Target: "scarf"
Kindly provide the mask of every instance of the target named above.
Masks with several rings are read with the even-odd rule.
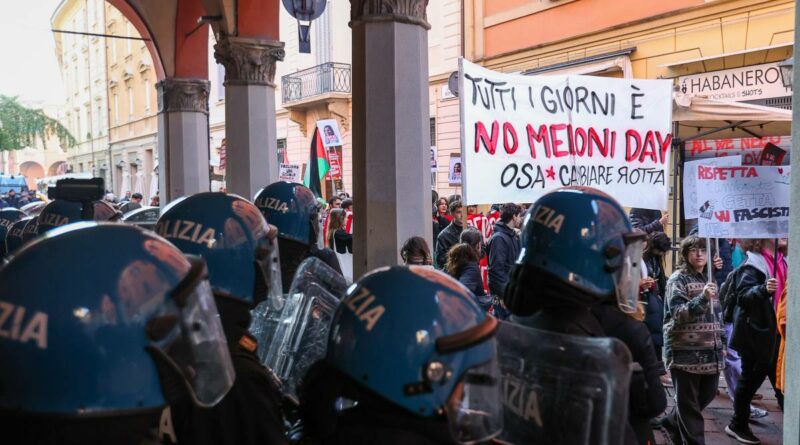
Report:
[[[767,251],[762,250],[762,254],[767,262],[770,276],[776,278],[778,282],[776,291],[773,298],[774,308],[776,312],[781,299],[783,289],[786,285],[787,273],[787,265],[784,256],[779,252],[777,252],[778,263],[777,271],[775,271],[775,264],[773,254]]]

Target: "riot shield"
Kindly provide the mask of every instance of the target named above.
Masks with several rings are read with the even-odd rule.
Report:
[[[269,367],[283,382],[284,392],[296,396],[296,388],[311,365],[325,356],[330,324],[336,308],[347,287],[344,278],[322,261],[316,258],[308,258],[301,263],[295,275],[289,292],[280,311],[271,310],[266,306],[260,306],[255,309],[251,332],[259,341],[259,356],[263,364]]]
[[[496,336],[502,377],[504,408],[504,430],[498,439],[512,444],[585,445],[611,445],[624,442],[628,408],[628,395],[631,372],[631,357],[627,347],[617,339],[582,337],[553,333],[501,321]]]

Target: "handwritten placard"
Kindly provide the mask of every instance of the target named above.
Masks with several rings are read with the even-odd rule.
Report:
[[[702,165],[714,167],[733,166],[742,166],[742,155],[716,158],[712,158],[686,162],[684,164],[684,168],[682,177],[683,181],[683,195],[684,215],[686,219],[695,219],[699,217],[699,207],[697,197],[697,168]]]
[[[789,221],[790,167],[760,167],[754,166],[720,167],[701,165],[697,167],[697,183],[699,211],[699,233],[701,237],[724,238],[765,238],[788,237]]]
[[[485,69],[462,59],[460,63],[460,76],[464,199],[469,204],[486,204],[498,202],[532,202],[546,192],[567,185],[582,185],[598,188],[612,195],[624,206],[664,210],[667,206],[671,142],[672,83],[667,80],[614,79],[588,76],[529,76],[504,74]]]

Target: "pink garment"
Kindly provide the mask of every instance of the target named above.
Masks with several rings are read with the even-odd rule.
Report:
[[[774,268],[774,257],[769,251],[762,250],[762,254],[767,262],[770,274],[770,277],[774,277],[778,280],[777,289],[774,295],[774,305],[776,312],[780,301],[783,289],[786,285],[787,273],[787,264],[783,255],[779,252],[777,253],[778,263],[777,274]]]

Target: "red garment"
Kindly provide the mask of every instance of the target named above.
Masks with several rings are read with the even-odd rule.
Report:
[[[352,229],[353,217],[353,212],[349,211],[346,211],[346,215],[345,220],[346,218],[345,226],[345,230],[348,234],[352,234],[353,233]]]
[[[446,218],[448,221],[452,221],[452,216],[446,213],[439,212],[439,216],[442,217]]]
[[[488,239],[488,235],[487,237],[486,231],[488,227],[488,221],[486,217],[481,214],[471,214],[467,216],[467,224],[472,227],[474,227],[481,233],[484,244]]]
[[[490,295],[488,284],[488,255],[483,255],[479,262],[479,266],[484,288],[486,295]]]
[[[499,210],[495,210],[490,212],[486,215],[488,224],[486,231],[486,237],[487,241],[491,236],[493,232],[495,224],[500,220],[500,214]]]
[[[777,253],[778,261],[778,267],[777,274],[774,268],[774,257],[769,251],[762,250],[762,254],[767,262],[770,274],[770,277],[775,277],[778,282],[776,291],[773,298],[774,308],[777,311],[782,295],[782,291],[786,284],[787,274],[787,264],[783,255],[779,252]]]

